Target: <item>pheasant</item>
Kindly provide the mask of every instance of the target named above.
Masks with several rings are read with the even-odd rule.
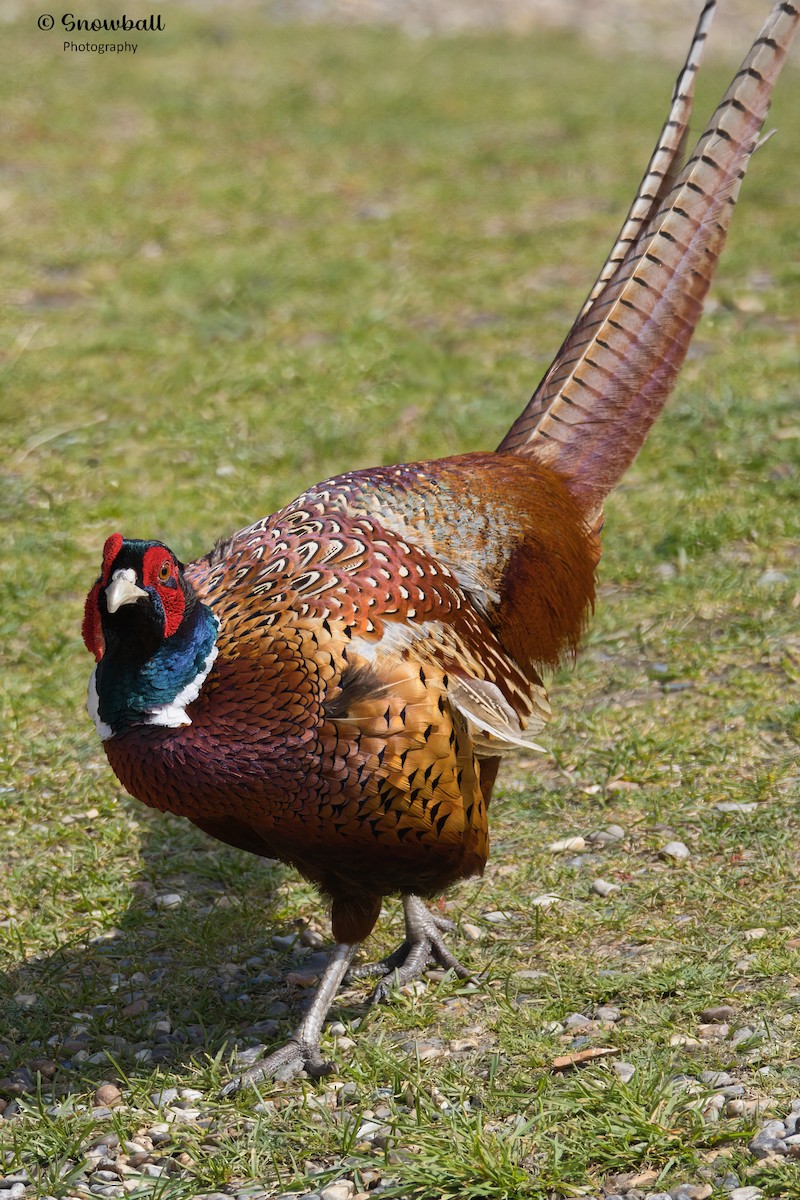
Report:
[[[593,603],[604,499],[632,461],[675,383],[723,245],[740,185],[800,14],[792,0],[778,2],[688,160],[683,160],[696,73],[715,0],[702,10],[661,136],[613,249],[550,369],[495,451],[353,472],[316,485],[282,509],[231,536],[187,566],[163,543],[110,536],[104,545],[101,573],[87,597],[82,636],[96,660],[87,701],[112,768],[127,791],[149,806],[182,815],[223,843],[291,864],[329,900],[335,946],[310,1007],[288,1044],[266,1055],[227,1086],[327,1071],[319,1041],[328,1009],[388,895],[402,896],[406,939],[381,965],[376,997],[418,974],[431,958],[465,978],[470,975],[444,943],[447,923],[423,904],[457,880],[483,872],[488,853],[487,813],[500,760],[513,749],[532,746],[551,713],[541,674],[575,652]]]

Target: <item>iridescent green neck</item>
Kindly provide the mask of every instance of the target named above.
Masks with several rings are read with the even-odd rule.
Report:
[[[88,707],[103,741],[133,726],[145,724],[175,727],[192,724],[186,709],[198,696],[216,658],[219,623],[210,608],[198,601],[192,608],[179,630],[161,642],[156,650],[144,658],[134,628],[107,639],[106,652],[97,665],[90,681]]]

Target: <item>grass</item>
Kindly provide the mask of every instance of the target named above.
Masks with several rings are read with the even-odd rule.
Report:
[[[286,869],[265,867],[121,796],[83,709],[89,662],[79,638],[81,607],[109,531],[164,538],[185,560],[336,470],[495,445],[559,345],[617,228],[661,121],[676,64],[599,60],[566,36],[528,41],[493,35],[415,42],[392,32],[268,25],[232,11],[176,18],[131,58],[71,56],[23,16],[5,25],[3,209],[8,228],[0,332],[2,387],[2,774],[0,798],[0,1074],[26,1068],[40,1081],[0,1131],[9,1171],[27,1166],[37,1195],[69,1196],[89,1145],[166,1124],[152,1196],[174,1200],[257,1181],[269,1194],[310,1189],[344,1175],[365,1190],[392,1180],[399,1196],[487,1198],[592,1195],[616,1175],[649,1172],[650,1190],[752,1168],[765,1195],[800,1196],[797,1160],[757,1167],[745,1149],[758,1118],[704,1120],[708,1097],[681,1078],[725,1069],[778,1115],[800,1091],[800,990],[796,910],[800,708],[797,360],[800,159],[794,73],[782,80],[770,120],[780,135],[756,156],[708,309],[674,399],[608,510],[600,603],[578,665],[552,680],[551,757],[506,769],[493,810],[493,855],[484,880],[454,889],[446,910],[469,926],[453,944],[487,979],[476,993],[446,980],[373,1012],[354,988],[335,1007],[356,1045],[328,1036],[339,1070],[331,1085],[296,1082],[217,1102],[228,1054],[265,1017],[288,1029],[300,993],[282,979],[295,958],[271,937],[326,923],[314,892]],[[637,1067],[627,1083],[603,1060],[568,1073],[550,1067],[574,1043],[564,1019],[607,1004],[622,1018],[585,1036]],[[197,1088],[205,1123],[170,1124],[152,1094],[169,1086]],[[697,1038],[700,1012],[722,1002],[736,1009],[731,1030],[754,1028],[751,1041]],[[616,824],[626,838],[562,855],[547,850],[552,841]],[[93,1092],[107,1078],[121,1084],[126,1105],[106,1116],[92,1114]],[[400,929],[393,903],[368,950],[388,950]],[[701,83],[703,112],[728,80],[715,65]],[[358,1136],[374,1111],[389,1131],[381,1148]],[[658,852],[678,838],[692,853],[674,866]],[[620,885],[607,899],[589,891],[596,875]],[[157,896],[182,893],[180,908],[158,908]],[[549,910],[530,904],[544,892],[560,897]]]

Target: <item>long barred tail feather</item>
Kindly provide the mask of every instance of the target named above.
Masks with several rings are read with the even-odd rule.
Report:
[[[717,0],[706,0],[698,21],[687,57],[675,83],[670,110],[633,202],[612,249],[579,314],[569,337],[573,337],[579,328],[583,331],[592,326],[585,320],[596,299],[602,295],[606,285],[614,276],[622,262],[634,252],[641,233],[657,211],[674,184],[683,161],[694,100],[696,76],[702,57],[709,28],[714,16]]]
[[[592,520],[599,516],[605,496],[618,482],[640,448],[671,391],[703,309],[703,302],[725,241],[742,178],[759,137],[775,85],[800,19],[800,8],[791,0],[781,0],[775,7],[687,161],[675,174],[691,106],[693,78],[713,5],[705,4],[673,101],[671,113],[620,236],[564,344],[520,417],[515,421],[498,450],[533,457],[558,469]]]

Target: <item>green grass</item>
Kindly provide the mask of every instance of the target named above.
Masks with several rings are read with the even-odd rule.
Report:
[[[551,758],[506,769],[493,810],[493,855],[484,880],[454,889],[447,911],[481,930],[453,944],[488,979],[475,994],[447,981],[373,1011],[356,988],[336,1002],[337,1019],[362,1021],[350,1050],[328,1037],[345,1089],[294,1082],[222,1104],[216,1100],[227,1053],[275,1003],[299,996],[282,979],[289,953],[247,967],[278,934],[326,921],[312,890],[287,870],[265,867],[121,796],[83,709],[89,661],[80,641],[81,607],[109,532],[164,538],[184,560],[337,470],[495,445],[552,357],[610,244],[658,130],[677,64],[598,60],[566,36],[526,41],[491,35],[415,42],[391,32],[273,26],[223,11],[202,20],[182,13],[131,58],[68,56],[26,16],[4,26],[2,207],[7,228],[0,333],[2,389],[2,773],[0,799],[0,1072],[42,1068],[40,1092],[22,1097],[23,1116],[0,1124],[10,1166],[42,1171],[37,1195],[70,1195],[70,1167],[107,1127],[125,1139],[165,1118],[149,1097],[161,1086],[197,1087],[211,1128],[177,1125],[158,1153],[175,1165],[152,1193],[173,1200],[256,1180],[275,1194],[346,1176],[363,1188],[390,1177],[404,1196],[491,1198],[591,1194],[615,1174],[655,1171],[653,1187],[754,1165],[744,1148],[757,1119],[703,1121],[703,1097],[681,1087],[675,1076],[725,1068],[780,1114],[800,1092],[797,912],[800,561],[797,370],[800,157],[796,73],[786,72],[770,120],[780,134],[756,155],[706,317],[672,403],[608,511],[598,611],[577,666],[552,680]],[[604,1060],[564,1074],[549,1068],[571,1039],[552,1024],[615,1003],[623,1019],[588,1036],[638,1068],[624,1084]],[[694,1037],[702,1008],[725,1002],[763,1035],[754,1043],[670,1044],[674,1035]],[[555,838],[622,824],[625,840],[570,856],[546,850]],[[755,1180],[771,1196],[800,1196],[797,1160],[761,1170]],[[380,1152],[357,1139],[363,1113],[384,1104],[392,1134]],[[105,1119],[91,1115],[93,1089],[110,1077],[121,1083],[127,1106]],[[393,903],[368,951],[389,949],[401,922]],[[728,80],[714,65],[700,86],[703,113]],[[693,850],[684,866],[668,866],[658,850],[675,837]],[[155,908],[154,897],[175,890],[187,897],[179,910]],[[588,890],[596,875],[621,885],[605,900]],[[757,803],[753,813],[720,813],[717,802]],[[529,901],[548,891],[562,902],[544,912]]]

